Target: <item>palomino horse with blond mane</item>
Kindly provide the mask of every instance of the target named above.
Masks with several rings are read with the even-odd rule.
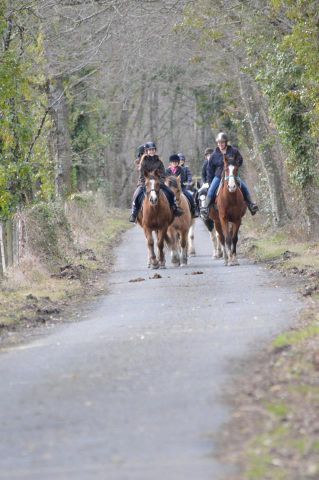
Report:
[[[187,265],[189,251],[191,255],[195,251],[193,244],[194,235],[193,232],[194,219],[192,217],[188,200],[182,191],[180,177],[170,176],[165,179],[166,185],[174,192],[178,206],[184,211],[183,215],[179,217],[176,217],[169,227],[167,233],[165,240],[171,251],[171,260],[174,266],[182,266]]]
[[[143,229],[147,241],[148,251],[148,266],[154,269],[161,268],[165,268],[164,240],[166,236],[169,225],[173,222],[174,216],[165,193],[160,189],[160,177],[157,171],[153,172],[144,172],[145,178],[145,190],[146,190],[142,208],[138,215],[137,220],[139,224]],[[155,232],[157,240],[158,257],[156,257],[154,246],[153,232]]]
[[[239,265],[236,255],[236,249],[238,238],[238,234],[242,218],[245,215],[247,207],[240,188],[240,180],[238,174],[238,165],[229,161],[224,154],[224,170],[220,188],[216,198],[217,213],[213,206],[208,214],[214,221],[217,232],[223,248],[225,265]]]

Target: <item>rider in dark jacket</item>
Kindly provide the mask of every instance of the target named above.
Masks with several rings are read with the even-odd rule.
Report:
[[[165,176],[165,166],[156,153],[156,146],[154,142],[149,142],[144,145],[145,153],[141,157],[138,167],[140,172],[138,186],[133,196],[132,210],[129,222],[136,223],[137,216],[143,200],[145,191],[145,177],[144,172],[151,172],[157,170],[160,176],[161,188],[166,195],[175,216],[181,216],[184,212],[177,206],[175,196],[171,189],[164,184]]]
[[[196,209],[195,203],[191,192],[187,190],[186,186],[188,182],[187,181],[187,173],[184,167],[180,167],[180,157],[176,154],[172,154],[169,158],[170,166],[166,170],[166,176],[176,176],[176,177],[180,176],[182,192],[186,197],[189,203],[192,216],[195,219],[198,215]]]
[[[184,169],[184,174],[183,187],[184,185],[187,189],[191,188],[193,180],[192,179],[192,173],[190,169],[187,165],[185,165],[186,158],[184,154],[182,153],[178,153],[178,156],[180,160],[179,166]]]
[[[203,217],[207,216],[210,205],[214,203],[219,185],[221,180],[224,164],[224,155],[226,155],[228,159],[235,162],[239,167],[243,164],[243,159],[238,149],[228,144],[228,137],[224,132],[220,132],[216,139],[217,146],[209,159],[207,166],[207,181],[210,185],[206,200],[206,207],[200,211]],[[252,215],[254,215],[258,210],[258,206],[253,203],[247,186],[241,178],[240,182],[240,186],[246,203]]]
[[[213,152],[213,149],[211,148],[206,148],[204,153],[205,157],[204,164],[203,162],[201,175],[202,185],[208,183],[207,176],[207,170],[208,162],[210,157]]]

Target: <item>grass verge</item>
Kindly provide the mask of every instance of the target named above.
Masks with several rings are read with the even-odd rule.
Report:
[[[24,256],[19,266],[10,270],[0,284],[0,344],[15,343],[30,335],[36,327],[49,328],[56,323],[78,317],[79,304],[107,291],[107,284],[105,276],[111,269],[113,262],[113,247],[117,244],[120,234],[128,228],[127,212],[112,208],[106,208],[102,200],[91,195],[79,195],[75,198],[71,198],[62,210],[56,205],[42,205],[24,213],[28,242]]]
[[[240,247],[243,252],[257,262],[263,262],[266,268],[278,269],[289,284],[295,286],[305,299],[305,306],[296,327],[277,336],[269,346],[254,359],[254,366],[247,365],[245,375],[239,379],[234,391],[236,395],[229,397],[234,406],[233,419],[224,431],[221,451],[224,460],[236,464],[239,472],[233,475],[232,480],[295,480],[319,478],[319,431],[318,427],[319,409],[319,348],[318,284],[319,280],[319,243],[295,242],[289,232],[263,233],[249,229],[244,234]]]

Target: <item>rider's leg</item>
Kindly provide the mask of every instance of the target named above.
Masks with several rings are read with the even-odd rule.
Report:
[[[172,190],[165,184],[161,184],[161,188],[165,193],[169,201],[171,207],[175,216],[180,216],[183,214],[183,210],[178,206],[176,202],[176,198]]]
[[[141,206],[142,201],[144,194],[144,187],[140,185],[141,186],[138,186],[133,196],[132,208],[131,215],[129,219],[130,222],[135,223],[137,218],[138,213]]]
[[[201,215],[204,219],[208,217],[209,207],[214,203],[216,196],[217,191],[221,180],[219,177],[214,177],[208,190],[206,198],[206,203],[205,207],[202,207],[200,211]]]
[[[244,199],[247,204],[248,208],[253,216],[254,215],[255,215],[258,210],[258,206],[254,203],[253,203],[251,198],[250,193],[247,186],[241,178],[241,188],[244,198]]]
[[[182,190],[184,194],[187,198],[189,202],[190,206],[191,214],[193,218],[194,218],[198,217],[198,213],[196,211],[196,207],[194,199],[192,193],[186,189],[182,189]]]

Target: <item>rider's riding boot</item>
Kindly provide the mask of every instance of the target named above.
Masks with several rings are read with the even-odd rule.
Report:
[[[259,208],[256,204],[251,201],[248,201],[246,202],[249,210],[252,216],[256,214],[259,209]]]
[[[193,218],[198,218],[200,213],[197,206],[195,205],[191,210],[192,219]]]
[[[205,202],[205,206],[200,208],[200,216],[205,220],[209,219],[208,218],[209,213],[209,209],[213,202],[213,201],[214,200],[207,196]]]
[[[136,223],[138,212],[138,210],[135,205],[133,205],[132,212],[129,218],[129,222],[134,223]]]
[[[137,217],[138,216],[134,213],[132,213],[129,218],[129,222],[134,223],[136,223]]]

